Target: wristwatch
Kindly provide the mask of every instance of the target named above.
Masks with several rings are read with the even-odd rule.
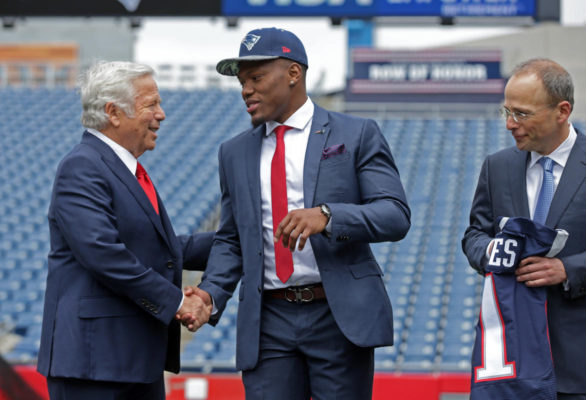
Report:
[[[327,220],[326,225],[328,224],[332,216],[331,211],[328,205],[324,203],[318,205],[320,208],[321,213],[326,216]]]

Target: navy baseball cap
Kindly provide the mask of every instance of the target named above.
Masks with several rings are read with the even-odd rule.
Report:
[[[217,64],[216,69],[220,74],[231,76],[236,76],[239,71],[239,62],[244,61],[258,61],[282,58],[289,59],[308,67],[307,56],[303,45],[299,38],[291,32],[282,29],[274,28],[263,28],[253,30],[246,34],[241,43],[240,48],[239,57],[224,59]]]

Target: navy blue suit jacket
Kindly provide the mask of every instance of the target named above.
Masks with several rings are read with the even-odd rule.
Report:
[[[151,382],[160,378],[164,369],[178,373],[180,328],[174,317],[182,297],[181,286],[182,267],[204,270],[213,236],[208,233],[176,238],[162,200],[158,197],[160,216],[156,213],[137,180],[110,147],[86,131],[81,142],[62,161],[57,170],[48,217],[51,239],[40,351],[38,358],[38,370],[45,376],[128,382]]]
[[[558,391],[568,393],[586,393],[586,380],[584,334],[586,330],[586,196],[586,137],[579,131],[552,201],[546,223],[548,227],[564,229],[570,234],[564,248],[557,256],[564,264],[568,278],[570,289],[567,293],[561,284],[547,288],[549,330],[557,383]],[[498,231],[497,218],[501,216],[530,218],[526,186],[526,169],[529,153],[513,147],[496,153],[488,157],[483,164],[472,206],[470,222],[462,242],[464,251],[471,265],[480,272],[484,272],[485,254],[488,245]]]
[[[381,277],[382,273],[369,247],[369,242],[396,241],[404,238],[410,226],[410,212],[395,164],[388,145],[374,121],[326,111],[316,105],[306,152],[303,175],[305,208],[309,208],[327,202],[332,212],[331,237],[320,234],[310,236],[311,242],[329,305],[336,321],[344,335],[356,345],[369,347],[391,345],[393,341],[392,308]],[[244,132],[222,144],[219,153],[219,167],[221,191],[221,220],[201,287],[211,294],[219,310],[218,318],[239,282],[239,308],[237,320],[237,350],[236,365],[238,369],[246,370],[254,368],[258,360],[263,281],[263,244],[261,220],[260,156],[265,124]],[[329,157],[322,157],[323,150],[343,143],[345,150]]]

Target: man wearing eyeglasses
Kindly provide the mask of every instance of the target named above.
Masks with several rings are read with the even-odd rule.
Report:
[[[521,260],[515,273],[517,282],[531,288],[545,288],[547,295],[547,321],[556,381],[557,399],[586,399],[586,345],[586,243],[586,137],[574,128],[569,120],[573,107],[573,83],[567,71],[557,63],[547,59],[532,59],[516,67],[505,88],[503,113],[507,128],[512,133],[516,146],[498,152],[487,157],[482,167],[470,215],[470,224],[462,240],[463,249],[472,267],[484,275],[489,258],[494,257],[493,250],[499,217],[526,217],[552,228],[565,230],[570,234],[565,246],[556,257],[529,257]],[[507,347],[506,341],[511,332],[505,332],[508,322],[502,319],[502,309],[498,309],[503,327],[503,365],[518,363],[513,378],[521,374],[519,360],[514,360],[513,349]],[[530,340],[539,332],[532,332],[532,326],[523,326],[524,339]],[[503,385],[507,378],[494,376],[494,380]]]

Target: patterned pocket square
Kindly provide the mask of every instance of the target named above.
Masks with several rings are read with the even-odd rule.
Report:
[[[321,160],[324,160],[330,157],[337,155],[346,153],[345,145],[342,143],[343,144],[334,145],[323,149],[322,153]]]

